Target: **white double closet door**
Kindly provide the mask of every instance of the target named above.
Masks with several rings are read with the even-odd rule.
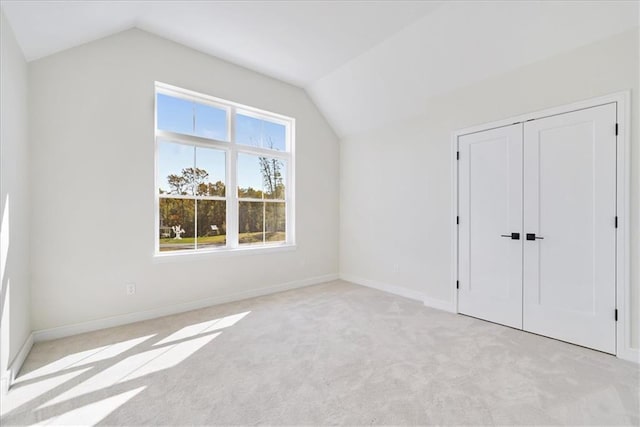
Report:
[[[614,103],[461,136],[458,140],[459,159],[458,204],[459,215],[458,270],[458,312],[610,353],[615,353],[616,343],[615,311],[616,303],[616,138],[614,128],[616,121],[616,104]]]

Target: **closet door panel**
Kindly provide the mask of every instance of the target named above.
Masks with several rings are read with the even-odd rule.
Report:
[[[615,354],[615,269],[616,143],[614,128],[616,120],[615,103],[601,106],[527,122],[524,127],[524,233],[535,234],[536,240],[524,240],[524,301],[523,326],[525,330]]]
[[[459,137],[459,212],[460,216],[459,233],[459,275],[458,308],[461,313],[517,328],[522,328],[522,240],[511,239],[511,233],[521,233],[522,225],[522,125],[514,125]]]

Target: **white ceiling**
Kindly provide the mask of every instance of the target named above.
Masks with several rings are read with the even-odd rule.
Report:
[[[2,1],[3,8],[27,60],[34,60],[135,26],[139,28],[215,56],[302,87],[306,86],[425,14],[437,8],[440,2],[383,1],[379,2],[324,1],[89,1]]]
[[[639,26],[638,1],[279,1],[16,1],[2,0],[2,8],[27,59],[34,60],[129,28],[136,27],[301,87],[307,90],[339,136],[347,136],[419,114],[434,96]]]
[[[550,57],[639,26],[639,3],[635,1],[618,2],[612,1],[536,1],[478,2],[450,2],[406,27],[363,54],[351,60],[307,87],[309,93],[339,136],[346,136],[372,130],[386,124],[420,115],[433,97]]]

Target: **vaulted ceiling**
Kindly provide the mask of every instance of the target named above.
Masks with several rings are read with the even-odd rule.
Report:
[[[2,8],[27,59],[34,60],[129,28],[136,27],[306,89],[340,137],[374,129],[384,124],[418,115],[434,96],[639,26],[639,9],[637,1],[482,1],[278,1],[86,1],[2,1]]]

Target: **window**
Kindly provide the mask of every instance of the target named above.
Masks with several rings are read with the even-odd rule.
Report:
[[[155,134],[156,178],[156,253],[182,253],[290,245],[294,243],[292,186],[293,178],[293,143],[294,119],[162,84],[156,82],[156,123]]]

